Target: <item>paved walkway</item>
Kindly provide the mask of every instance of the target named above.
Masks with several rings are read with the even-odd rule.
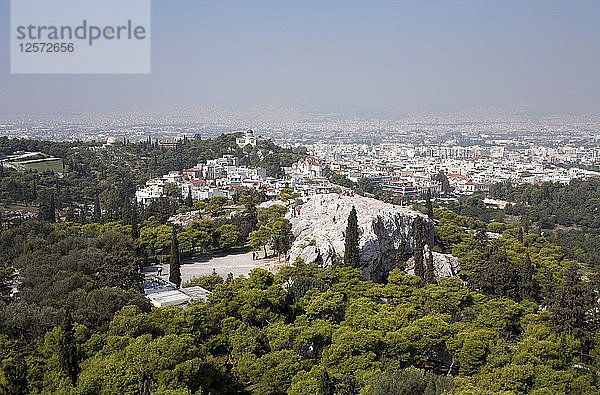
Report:
[[[277,259],[268,259],[252,260],[252,252],[247,253],[241,253],[225,255],[201,255],[189,258],[184,258],[181,265],[182,283],[183,283],[195,277],[213,274],[213,269],[220,277],[226,278],[230,272],[235,277],[242,275],[247,276],[254,268],[262,268],[266,270],[272,270],[273,262],[277,262]],[[168,279],[169,273],[169,264],[149,266],[144,268],[144,273],[150,273],[155,272],[160,267],[162,267],[162,278]],[[258,255],[263,256],[262,250]]]

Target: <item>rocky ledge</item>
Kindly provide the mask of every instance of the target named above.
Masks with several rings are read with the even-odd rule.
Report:
[[[427,217],[413,210],[360,196],[349,197],[336,194],[314,195],[301,207],[299,216],[291,216],[292,229],[295,239],[290,254],[290,263],[298,258],[324,266],[330,265],[335,260],[344,256],[344,244],[347,219],[352,207],[356,207],[360,237],[359,241],[360,255],[360,262],[364,278],[374,281],[383,281],[396,264],[396,257],[399,252],[405,261],[412,256],[414,243],[413,236],[413,224],[418,215],[423,218],[424,242],[432,245],[434,237],[434,225]]]

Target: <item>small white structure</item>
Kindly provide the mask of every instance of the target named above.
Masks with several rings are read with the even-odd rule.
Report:
[[[156,307],[160,307],[178,305],[186,304],[191,301],[191,297],[187,295],[179,290],[174,289],[172,290],[167,290],[146,295],[150,301],[152,305]]]
[[[196,300],[206,301],[211,292],[199,286],[178,289],[176,285],[164,279],[160,276],[151,274],[146,276],[143,285],[144,292],[146,296],[150,301],[152,305],[156,307],[173,306],[184,306]]]
[[[257,139],[254,135],[253,130],[249,129],[245,132],[244,136],[237,138],[236,141],[237,145],[243,148],[247,145],[251,145],[254,146],[257,144]]]
[[[164,193],[164,187],[156,184],[153,184],[141,189],[137,190],[135,194],[137,203],[144,205],[147,205],[152,202],[160,199],[167,196]]]
[[[310,178],[318,178],[323,176],[323,165],[320,160],[312,156],[309,156],[303,159],[302,159],[295,163],[291,167],[293,172]]]

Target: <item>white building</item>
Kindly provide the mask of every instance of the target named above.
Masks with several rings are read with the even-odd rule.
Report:
[[[312,178],[317,178],[323,176],[323,165],[320,160],[312,156],[308,156],[305,158],[300,160],[291,166],[292,172],[305,176]]]
[[[156,201],[166,196],[164,192],[164,187],[160,185],[154,184],[141,189],[137,190],[135,194],[136,196],[136,200],[139,204],[146,205],[153,201]]]
[[[192,199],[197,200],[205,200],[210,199],[217,196],[227,196],[227,192],[217,188],[211,187],[206,186],[204,181],[198,180],[182,184],[181,189],[181,196],[185,199],[191,191]]]
[[[237,145],[243,148],[247,145],[250,145],[255,146],[257,143],[257,139],[254,135],[253,130],[249,129],[245,132],[244,136],[237,138],[236,141]]]

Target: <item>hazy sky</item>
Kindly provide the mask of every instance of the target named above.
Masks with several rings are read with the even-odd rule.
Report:
[[[600,109],[600,1],[482,1],[395,1],[219,0],[152,0],[152,74],[145,75],[9,75],[9,0],[0,0],[0,26],[3,38],[0,42],[0,114],[36,114],[40,112],[138,110],[184,105],[211,104],[230,107],[261,106],[306,106],[320,110],[355,109],[365,111],[392,110],[400,113],[461,110],[477,107],[511,108],[524,106],[537,113],[598,113]]]

